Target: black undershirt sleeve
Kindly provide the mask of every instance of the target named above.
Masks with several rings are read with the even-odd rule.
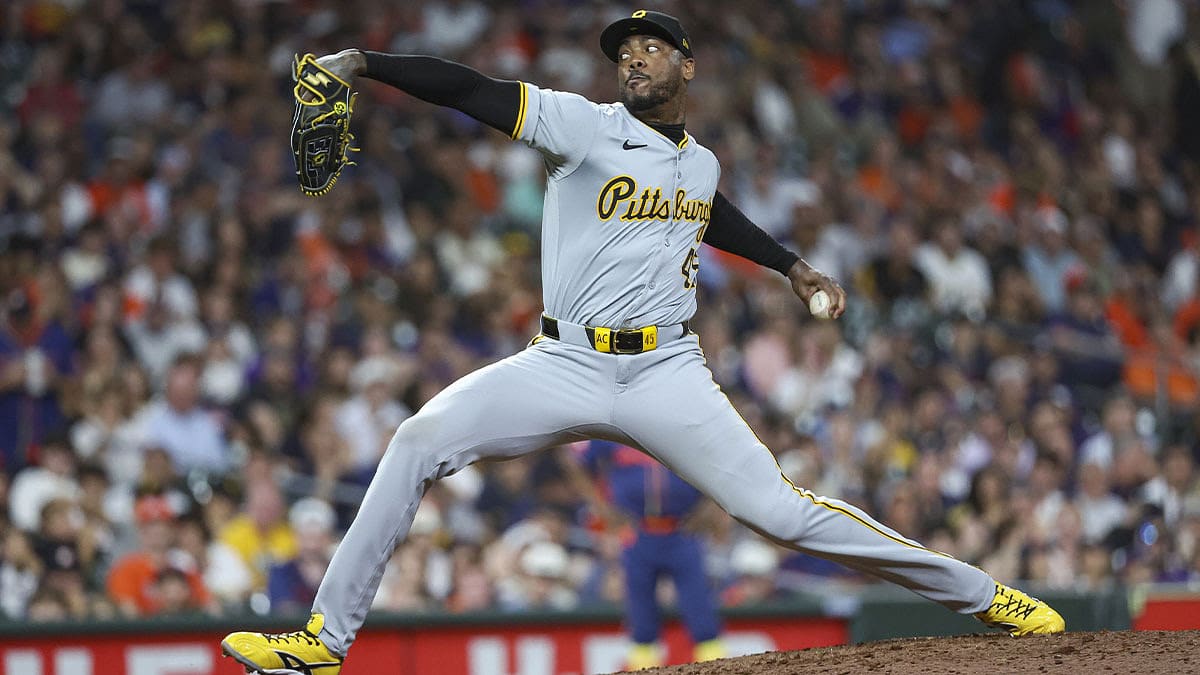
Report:
[[[710,214],[710,221],[703,238],[704,243],[724,251],[740,256],[758,264],[775,270],[786,276],[790,268],[799,260],[799,256],[784,247],[770,235],[752,222],[718,190],[714,197]]]
[[[520,104],[520,83],[490,78],[466,66],[434,57],[385,54],[364,50],[367,67],[364,76],[397,88],[424,101],[457,109],[506,134],[513,134],[518,119]],[[784,275],[799,258],[754,224],[718,191],[714,197],[709,224],[702,239],[705,243],[779,272]]]
[[[459,110],[487,125],[511,136],[514,132],[520,111],[520,82],[492,79],[464,65],[434,57],[385,54],[363,50],[367,65],[364,76],[397,88],[421,100]]]

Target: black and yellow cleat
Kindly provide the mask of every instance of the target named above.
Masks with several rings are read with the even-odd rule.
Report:
[[[257,673],[263,675],[338,675],[343,659],[329,651],[317,637],[324,624],[324,615],[313,614],[304,630],[277,634],[250,632],[237,632],[229,634],[221,643],[223,654],[233,658],[243,665],[248,673]]]
[[[1018,590],[996,583],[996,591],[992,602],[988,609],[974,616],[987,625],[1005,630],[1013,637],[1035,634],[1051,634],[1065,632],[1065,622],[1061,615],[1047,604]]]

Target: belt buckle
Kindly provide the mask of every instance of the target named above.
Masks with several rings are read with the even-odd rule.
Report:
[[[658,327],[653,325],[637,329],[614,330],[609,328],[601,327],[593,327],[593,347],[600,352],[626,355],[643,353],[657,348],[658,338]],[[631,338],[637,342],[633,345],[626,346],[625,343]]]
[[[612,340],[612,348],[614,353],[621,354],[637,354],[654,350],[657,346],[657,327],[653,325],[637,329],[619,330]],[[634,342],[628,346],[623,346],[622,342]]]

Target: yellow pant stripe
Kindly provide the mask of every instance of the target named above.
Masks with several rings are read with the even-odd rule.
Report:
[[[948,558],[953,557],[945,553],[914,544],[908,541],[890,534],[876,527],[853,512],[833,504],[827,503],[820,499],[811,491],[797,487],[781,470],[780,475],[793,491],[808,499],[816,505],[831,511],[847,516],[881,536],[910,548],[924,551]]]
[[[816,505],[849,517],[864,526],[882,536],[910,548],[924,551],[948,558],[954,558],[948,554],[911,543],[903,539],[894,536],[875,527],[852,512],[837,506],[825,502],[819,499],[812,492],[798,487],[785,475],[775,458],[776,466],[782,479],[792,490],[811,501]],[[739,414],[739,419],[755,439],[765,447],[761,440],[745,420]]]

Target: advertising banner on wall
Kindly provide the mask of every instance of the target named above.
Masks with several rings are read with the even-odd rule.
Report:
[[[369,627],[362,632],[343,670],[343,675],[381,675],[389,673],[437,673],[441,675],[583,675],[613,672],[622,669],[627,644],[618,624],[610,622],[582,623],[569,622],[540,624],[440,625],[424,628]],[[220,655],[219,642],[223,632],[203,629],[146,634],[123,632],[105,633],[93,626],[85,634],[45,637],[9,635],[0,639],[0,675],[234,675],[244,672],[239,664]],[[811,617],[774,617],[759,619],[728,619],[725,639],[731,655],[845,644],[848,633],[845,619]],[[672,622],[664,635],[670,664],[691,661],[691,646],[681,626]]]

